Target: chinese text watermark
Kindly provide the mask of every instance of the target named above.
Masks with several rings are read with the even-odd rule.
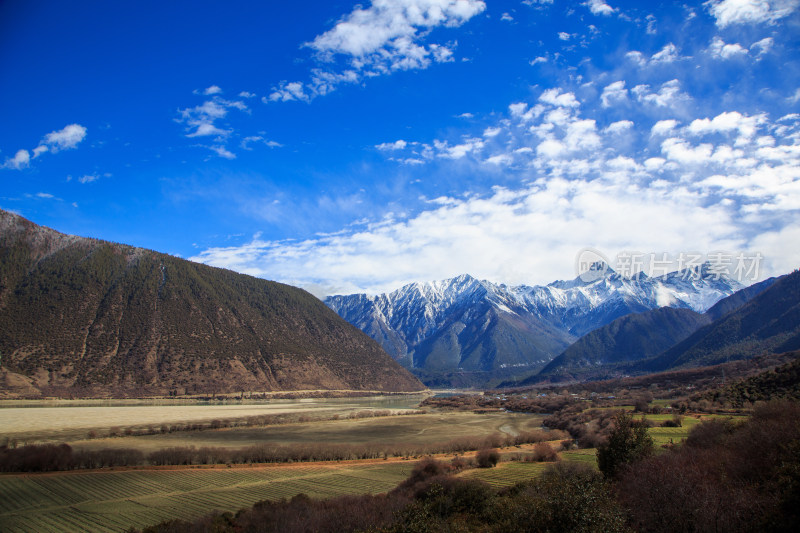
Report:
[[[717,251],[709,253],[691,252],[681,252],[674,254],[663,252],[656,253],[652,252],[622,251],[611,260],[599,250],[592,248],[584,248],[576,254],[575,267],[576,274],[583,282],[591,282],[603,277],[611,270],[625,278],[636,279],[645,275],[649,277],[661,277],[672,273],[682,279],[691,280],[708,279],[719,280],[725,278],[732,279],[742,283],[753,282],[759,280],[761,264],[764,258],[760,252],[741,252]]]

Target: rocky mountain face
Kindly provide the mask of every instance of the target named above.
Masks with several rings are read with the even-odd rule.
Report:
[[[682,308],[702,313],[721,299],[743,287],[735,280],[711,274],[707,266],[695,271],[674,272],[660,277],[624,278],[610,269],[603,269],[603,275],[591,280],[558,281],[545,286],[509,286],[478,280],[467,275],[443,281],[411,284],[391,293],[374,296],[362,294],[330,297],[324,302],[341,316],[376,340],[397,360],[423,378],[424,382],[438,384],[437,376],[480,372],[483,378],[531,372],[544,366],[579,337],[626,315],[664,307]]]
[[[140,248],[66,235],[34,224],[11,213],[0,211],[0,394],[32,396],[43,395],[120,396],[204,394],[312,389],[334,389],[408,391],[424,389],[423,385],[383,351],[379,344],[340,318],[311,294],[293,287],[195,263]]]

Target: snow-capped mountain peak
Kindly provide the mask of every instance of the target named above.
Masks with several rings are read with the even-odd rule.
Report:
[[[723,298],[742,288],[741,284],[730,278],[718,275],[708,266],[651,277],[641,275],[627,279],[606,264],[593,265],[592,276],[582,276],[570,281],[557,281],[544,286],[508,286],[478,279],[466,274],[440,281],[411,283],[388,294],[333,296],[325,299],[328,306],[382,344],[387,351],[410,368],[427,368],[434,364],[439,370],[490,370],[495,367],[536,365],[553,358],[576,338],[627,314],[668,306],[703,312]]]

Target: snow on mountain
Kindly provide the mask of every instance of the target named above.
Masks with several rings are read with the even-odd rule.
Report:
[[[478,280],[468,275],[434,282],[409,284],[389,294],[332,296],[324,302],[341,316],[381,343],[390,354],[409,368],[439,372],[470,371],[496,371],[502,368],[535,367],[544,365],[577,338],[624,315],[667,306],[703,312],[718,301],[743,287],[740,283],[728,277],[713,275],[708,268],[675,272],[658,277],[625,278],[607,267],[595,277],[554,282],[545,286],[509,286]]]

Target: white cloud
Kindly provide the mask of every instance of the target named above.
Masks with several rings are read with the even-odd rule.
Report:
[[[632,93],[637,97],[638,101],[655,105],[659,107],[673,107],[682,101],[688,100],[689,96],[680,90],[680,82],[676,79],[664,83],[657,92],[651,92],[649,85],[638,85],[632,89]]]
[[[257,96],[256,94],[247,91],[243,91],[238,94],[238,96],[241,98],[253,98]]]
[[[529,64],[533,66],[540,63],[545,63],[548,61],[547,57],[539,56],[538,56],[529,62]]]
[[[583,5],[587,5],[592,13],[596,15],[602,15],[607,16],[613,14],[616,10],[602,0],[589,0]]]
[[[483,140],[476,138],[468,138],[462,143],[452,146],[446,141],[434,141],[434,145],[438,152],[438,157],[450,159],[460,159],[466,156],[467,154],[479,151],[484,147],[485,143]]]
[[[559,89],[555,88],[551,88],[543,92],[539,99],[541,101],[559,107],[578,107],[580,104],[572,92],[561,93]]]
[[[13,158],[7,158],[1,168],[6,168],[20,170],[29,166],[30,160],[30,153],[26,150],[22,149],[17,151]]]
[[[255,136],[248,136],[243,139],[240,146],[246,150],[253,150],[251,144],[256,143],[262,144],[267,146],[271,148],[279,148],[284,146],[281,143],[271,140],[264,138],[263,135],[257,135]]]
[[[510,13],[504,12],[501,17],[501,20],[504,21],[509,21],[509,22],[514,20],[512,16],[509,14]]]
[[[774,38],[768,37],[758,41],[754,43],[750,46],[750,50],[756,52],[758,57],[768,53],[772,48],[774,44]]]
[[[630,187],[628,182],[616,183],[603,180],[577,183],[558,178],[538,181],[528,187],[515,191],[497,187],[491,195],[464,199],[442,198],[428,209],[408,219],[371,224],[361,230],[298,242],[274,242],[255,238],[243,246],[208,249],[191,259],[197,261],[306,286],[313,284],[326,286],[326,293],[383,292],[392,290],[407,282],[446,278],[466,272],[482,278],[514,284],[544,283],[561,278],[569,271],[574,254],[589,243],[601,249],[618,251],[631,242],[646,250],[716,249],[721,242],[729,249],[743,244],[730,236],[731,213],[721,207],[703,205],[701,198],[684,190],[665,196],[661,190]],[[304,277],[300,272],[316,273]]]
[[[651,129],[651,136],[660,136],[665,135],[673,130],[677,127],[678,123],[677,121],[672,119],[666,120],[660,120],[653,125]]]
[[[295,100],[309,102],[311,97],[305,92],[303,82],[281,82],[280,86],[274,89],[269,96],[269,101],[283,101],[283,102]]]
[[[672,43],[667,43],[662,50],[654,54],[653,55],[650,60],[651,63],[670,63],[680,59],[680,55],[678,50],[676,46]]]
[[[85,138],[87,131],[85,127],[78,124],[71,124],[66,126],[61,130],[51,132],[46,135],[34,151],[34,158],[45,151],[49,151],[54,153],[62,150],[73,149]]]
[[[697,146],[693,146],[685,140],[681,138],[668,138],[663,141],[661,145],[661,149],[666,158],[683,164],[694,165],[700,165],[706,163],[710,160],[713,150],[713,145],[709,144],[701,144]]]
[[[605,130],[606,133],[617,134],[633,129],[634,124],[631,120],[622,120],[610,124]]]
[[[499,154],[494,156],[487,158],[486,162],[491,164],[500,165],[510,165],[513,161],[513,157],[508,154]]]
[[[719,37],[715,37],[709,47],[709,51],[712,56],[719,59],[730,59],[734,57],[747,55],[749,51],[737,43],[731,44],[727,44]]]
[[[59,130],[51,132],[45,135],[40,142],[32,151],[32,153],[25,149],[18,150],[13,157],[6,158],[0,168],[4,168],[20,170],[29,166],[32,159],[35,159],[48,152],[53,153],[76,148],[84,139],[87,133],[87,129],[83,126],[78,124],[70,124]]]
[[[223,146],[219,145],[214,145],[207,147],[210,149],[217,154],[217,155],[226,159],[235,159],[236,155],[231,152]]]
[[[709,0],[704,4],[715,18],[717,26],[723,28],[732,24],[755,23],[773,23],[795,11],[800,4],[800,0]]]
[[[322,54],[345,54],[357,58],[362,58],[381,51],[393,54],[422,37],[421,32],[439,26],[458,27],[485,9],[485,2],[477,0],[374,0],[369,8],[357,8],[338,22],[334,28],[317,37],[307,45]]]
[[[659,51],[655,53],[648,59],[641,51],[630,51],[626,53],[625,57],[639,66],[644,67],[651,65],[668,64],[681,60],[686,59],[685,57],[680,55],[679,49],[672,43],[668,43]]]
[[[453,62],[453,48],[456,42],[445,44],[424,42],[435,27],[458,27],[485,10],[486,6],[482,0],[373,0],[369,7],[358,6],[336,23],[334,27],[304,45],[314,50],[321,67],[312,69],[309,82],[285,81],[274,88],[264,102],[291,101],[306,101],[330,93],[343,83],[357,83],[366,78],[388,74],[395,71],[427,68],[433,63]],[[341,60],[348,66],[341,69]]]
[[[466,272],[480,277],[508,283],[548,282],[563,276],[577,250],[590,244],[610,252],[628,249],[676,251],[725,249],[752,250],[755,242],[764,256],[798,259],[797,251],[765,235],[791,236],[800,207],[800,116],[791,113],[771,122],[767,114],[749,115],[732,110],[707,118],[657,120],[636,114],[636,122],[619,120],[599,129],[597,123],[606,118],[598,105],[599,118],[583,116],[575,95],[561,88],[546,90],[536,102],[513,102],[504,116],[450,142],[408,143],[402,148],[412,153],[395,161],[412,166],[438,158],[440,165],[451,159],[474,172],[497,173],[496,166],[505,174],[526,177],[513,188],[494,187],[491,192],[436,198],[411,215],[395,215],[301,242],[274,242],[256,238],[242,247],[208,249],[193,259],[298,285],[327,287],[326,292],[387,291],[409,281],[442,278]],[[644,85],[630,91],[634,98],[654,104],[683,98],[678,82],[669,81],[654,91]],[[499,144],[477,134],[502,130],[503,142]]]
[[[483,136],[487,138],[491,138],[495,137],[502,132],[502,128],[498,127],[488,127],[483,131]]]
[[[725,133],[735,131],[739,133],[741,142],[745,142],[754,136],[759,126],[766,122],[766,115],[748,116],[742,115],[741,113],[734,111],[721,113],[712,119],[705,118],[701,119],[695,119],[687,128],[688,132],[695,135],[701,135],[711,133]]]
[[[613,105],[621,103],[627,100],[628,91],[625,87],[625,81],[618,81],[613,83],[612,83],[605,87],[601,95],[602,106],[605,108],[611,107]]]
[[[236,100],[226,100],[219,96],[222,91],[218,86],[212,86],[203,91],[204,95],[211,96],[201,104],[192,108],[178,109],[179,117],[176,121],[185,125],[185,137],[190,138],[212,138],[215,144],[203,146],[221,157],[229,159],[235,159],[235,155],[224,145],[233,133],[233,129],[220,127],[219,122],[224,120],[231,109],[248,112],[248,108],[244,102]]]
[[[385,151],[397,150],[401,150],[405,149],[408,143],[404,140],[401,139],[394,142],[381,143],[381,144],[375,146],[378,150]]]
[[[96,174],[88,174],[78,178],[78,181],[82,184],[90,183],[96,181],[100,178],[100,176]]]
[[[641,67],[647,66],[647,60],[641,52],[637,51],[630,51],[626,53],[625,57],[635,63]]]
[[[569,33],[565,32],[558,32],[558,38],[563,41],[568,41],[573,36]]]

